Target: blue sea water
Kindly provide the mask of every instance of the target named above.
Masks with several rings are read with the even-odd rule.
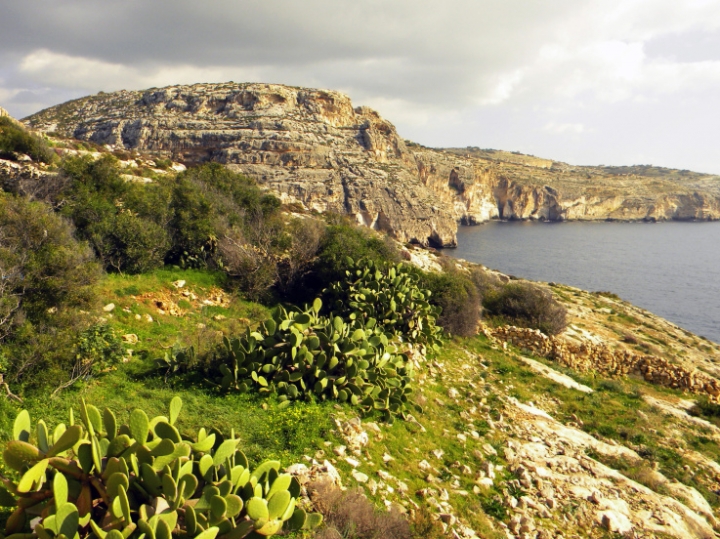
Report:
[[[458,248],[444,251],[448,255],[479,263],[502,272],[534,280],[559,282],[592,291],[611,291],[628,301],[661,316],[694,333],[720,343],[720,222],[674,222],[652,223],[587,222],[550,223],[493,221],[478,226],[462,227],[458,234]]]

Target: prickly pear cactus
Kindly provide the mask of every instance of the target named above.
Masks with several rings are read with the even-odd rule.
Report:
[[[387,421],[405,413],[410,406],[409,396],[412,391],[413,363],[408,356],[408,342],[437,350],[441,328],[435,327],[435,310],[425,299],[429,293],[418,290],[413,275],[402,266],[381,267],[369,262],[354,265],[347,282],[334,285],[327,293],[334,298],[336,310],[325,316],[321,314],[323,304],[320,298],[304,311],[277,308],[271,318],[254,331],[248,330],[242,337],[224,340],[225,346],[218,359],[220,375],[219,384],[224,391],[257,391],[261,393],[277,393],[283,407],[298,399],[337,400],[350,403],[365,412],[379,410]]]
[[[90,536],[99,539],[170,539],[174,537],[205,539],[241,539],[273,536],[282,529],[295,530],[317,527],[322,519],[320,514],[308,514],[296,506],[301,487],[293,477],[280,473],[280,461],[268,461],[251,470],[235,436],[225,437],[215,429],[201,429],[192,439],[181,434],[176,423],[183,402],[176,396],[171,402],[168,417],[149,418],[142,409],[133,411],[127,424],[119,425],[113,412],[82,403],[78,424],[71,409],[68,425],[59,424],[51,432],[41,419],[33,428],[28,411],[21,412],[15,420],[14,439],[6,445],[3,456],[6,465],[17,472],[17,481],[1,475],[0,502],[16,507],[6,524],[6,535],[15,539],[81,539]]]
[[[332,317],[319,316],[323,303],[318,298],[311,307],[305,311],[288,311],[281,307],[274,312],[274,316],[255,331],[247,331],[243,337],[225,341],[225,345],[220,384],[223,389],[245,391],[252,389],[262,393],[277,393],[282,406],[289,405],[293,400],[308,399],[347,401],[364,411],[379,410],[389,422],[397,415],[403,414],[409,404],[408,397],[412,390],[413,366],[406,354],[399,353],[396,344],[391,342],[381,327],[372,319],[347,322],[338,316]]]
[[[334,283],[323,292],[334,314],[364,323],[368,320],[376,320],[393,338],[409,343],[425,346],[429,353],[438,350],[441,334],[441,328],[435,325],[438,314],[437,309],[429,303],[430,291],[419,289],[417,282],[417,278],[405,264],[391,265],[362,260],[356,263],[348,257],[349,268],[346,272],[347,279]]]

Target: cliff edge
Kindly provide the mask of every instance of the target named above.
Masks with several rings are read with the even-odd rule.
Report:
[[[24,119],[28,127],[124,150],[157,153],[190,164],[212,159],[251,176],[280,195],[284,201],[301,203],[309,209],[352,214],[360,223],[390,234],[399,240],[440,247],[455,246],[457,223],[474,224],[492,219],[583,220],[714,220],[720,218],[720,177],[653,167],[580,167],[515,153],[474,148],[433,150],[402,139],[393,125],[368,107],[354,107],[346,95],[333,91],[264,84],[223,83],[181,86],[93,95],[50,108]]]

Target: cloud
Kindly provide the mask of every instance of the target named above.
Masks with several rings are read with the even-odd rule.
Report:
[[[19,73],[38,83],[72,89],[96,88],[100,90],[136,89],[175,84],[190,84],[198,82],[216,82],[229,80],[234,76],[240,75],[240,80],[253,76],[252,70],[246,70],[225,66],[196,66],[192,65],[146,66],[132,66],[89,58],[56,53],[46,49],[41,49],[32,52],[23,58],[19,65]]]
[[[570,138],[613,137],[613,124],[639,132],[657,115],[664,116],[677,133],[690,122],[702,133],[720,86],[720,3],[716,0],[538,0],[530,3],[525,0],[303,0],[216,0],[204,3],[187,0],[62,0],[4,0],[0,20],[0,104],[18,116],[88,93],[198,82],[257,81],[338,89],[351,95],[356,104],[369,104],[398,125],[401,135],[437,145],[463,143],[487,147],[510,143],[513,149],[567,153],[568,146],[541,146]],[[593,158],[595,150],[578,146],[568,158],[584,161]],[[640,136],[628,141],[637,154],[654,155]],[[686,137],[673,144],[688,151],[705,143]],[[566,135],[534,140],[541,132]],[[656,155],[668,155],[667,149],[657,148]],[[611,117],[620,110],[625,116]]]
[[[587,131],[586,127],[581,123],[562,123],[548,122],[543,128],[544,131],[555,134],[563,134],[568,133],[581,134]]]

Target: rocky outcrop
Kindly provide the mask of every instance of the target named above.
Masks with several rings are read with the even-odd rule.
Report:
[[[54,172],[47,171],[45,167],[35,163],[29,162],[17,162],[0,159],[0,190],[8,192],[23,194],[33,199],[45,199],[50,193],[55,192],[62,187],[62,183],[66,180]]]
[[[163,154],[188,164],[212,159],[249,175],[279,194],[285,201],[303,204],[309,209],[347,213],[366,225],[389,233],[399,240],[438,246],[454,246],[457,223],[474,224],[492,219],[581,220],[617,220],[720,219],[720,180],[714,176],[650,167],[577,167],[521,154],[473,148],[433,150],[400,139],[393,125],[369,108],[353,106],[349,98],[339,92],[264,84],[226,83],[171,87],[134,92],[127,91],[94,95],[51,108],[25,119],[27,126],[119,149]]]
[[[310,209],[351,214],[362,224],[388,233],[400,240],[439,246],[455,245],[456,220],[452,207],[421,182],[416,170],[415,159],[391,124],[369,109],[363,107],[353,108],[350,98],[337,92],[261,84],[221,84],[170,87],[142,92],[121,92],[82,99],[40,113],[27,120],[30,127],[54,132],[118,149],[130,149],[165,154],[189,164],[209,160],[218,161],[237,171],[250,175],[269,188],[278,192],[284,201],[301,203]]]
[[[559,537],[548,528],[560,521],[565,528],[573,524],[591,536],[594,526],[603,529],[617,537],[665,537],[710,539],[717,536],[713,528],[717,523],[712,508],[696,489],[670,479],[657,471],[648,471],[657,492],[593,458],[588,453],[610,462],[616,460],[642,467],[643,460],[635,451],[619,445],[605,443],[578,429],[563,424],[541,409],[510,399],[506,410],[514,437],[506,442],[504,454],[514,478],[509,482],[522,495],[517,498],[508,496],[507,506],[515,512],[508,525],[514,537]],[[562,515],[559,520],[552,512],[559,510]],[[563,509],[571,506],[579,510],[571,512]]]

